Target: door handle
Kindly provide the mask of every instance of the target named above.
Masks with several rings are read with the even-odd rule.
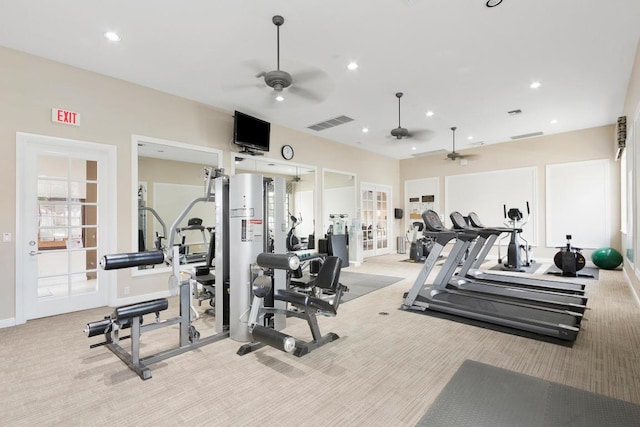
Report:
[[[42,254],[42,252],[37,251],[33,250],[28,253],[32,256],[35,256],[39,254]]]

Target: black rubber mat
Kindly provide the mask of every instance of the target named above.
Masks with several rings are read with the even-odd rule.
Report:
[[[638,426],[640,418],[640,406],[624,401],[593,393],[473,361],[467,359],[454,375],[416,426],[472,426],[476,427],[491,426],[548,427],[563,426],[597,427]]]
[[[599,269],[595,268],[588,267],[584,267],[583,269],[577,272],[577,278],[583,278],[599,280]],[[545,274],[556,275],[554,276],[571,278],[573,277],[562,276],[562,271],[555,266],[550,266],[545,272]]]
[[[403,277],[388,276],[367,274],[342,271],[340,277],[340,283],[348,287],[349,288],[349,292],[343,294],[342,301],[344,303],[371,292],[390,285],[404,279]]]
[[[522,267],[523,273],[527,273],[534,274],[539,269],[542,264],[536,262],[532,262],[528,267],[524,266]],[[503,265],[502,264],[498,264],[488,269],[490,270],[497,271],[504,271],[508,273],[518,273],[518,271],[506,269],[503,269]]]

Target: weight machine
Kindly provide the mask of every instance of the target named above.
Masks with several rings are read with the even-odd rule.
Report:
[[[104,319],[86,324],[85,333],[88,337],[104,335],[104,341],[90,347],[106,346],[144,380],[151,378],[149,365],[228,337],[238,341],[247,342],[252,340],[248,325],[251,306],[251,267],[258,255],[266,251],[268,244],[268,200],[270,189],[274,188],[274,243],[276,251],[285,252],[284,190],[285,184],[283,179],[264,179],[261,175],[249,174],[239,174],[230,177],[223,175],[223,170],[211,170],[207,173],[204,196],[193,200],[184,210],[172,226],[168,250],[106,255],[101,258],[102,269],[109,270],[165,263],[173,268],[168,282],[170,293],[179,295],[179,314],[175,318],[160,320],[160,313],[168,308],[169,302],[164,298],[118,307]],[[192,313],[192,285],[197,276],[190,272],[183,271],[180,262],[180,246],[176,241],[176,227],[197,202],[214,202],[216,207],[215,262],[215,334],[202,338],[193,323]],[[150,356],[140,357],[140,342],[142,333],[172,325],[179,325],[179,337],[178,346]],[[284,289],[286,285],[286,271],[278,270],[273,273],[275,290]],[[275,314],[273,321],[274,328],[281,329],[287,324],[285,314]],[[274,308],[285,310],[287,301],[274,301]],[[124,339],[130,339],[131,345],[129,352],[120,345]],[[155,315],[155,320],[148,323],[143,322],[146,315]],[[128,336],[121,335],[125,329],[132,329]],[[233,263],[228,262],[233,252]]]
[[[241,346],[237,353],[242,356],[267,345],[300,357],[327,343],[337,340],[339,336],[332,332],[323,336],[320,331],[317,320],[317,315],[336,316],[343,293],[348,289],[339,282],[341,267],[341,260],[337,257],[329,257],[325,259],[314,283],[314,287],[319,291],[325,290],[331,292],[332,297],[330,302],[318,296],[286,289],[280,289],[273,292],[272,300],[291,304],[295,309],[284,309],[267,306],[264,302],[272,293],[272,275],[278,271],[285,271],[289,274],[300,267],[300,259],[295,254],[272,254],[264,253],[259,255],[253,268],[255,276],[252,282],[254,296],[250,314],[249,329],[253,342]],[[306,320],[312,333],[313,340],[308,342],[297,340],[293,337],[279,332],[277,328],[271,326],[270,321],[273,315],[284,315],[288,317],[297,317]]]

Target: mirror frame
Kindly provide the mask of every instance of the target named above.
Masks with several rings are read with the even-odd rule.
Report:
[[[216,154],[218,161],[216,167],[223,168],[223,151],[219,149],[198,145],[188,144],[180,142],[133,134],[131,138],[131,214],[132,221],[131,224],[131,252],[138,252],[138,246],[136,243],[138,239],[138,225],[137,221],[138,215],[138,198],[137,200],[139,179],[138,174],[138,143],[150,143],[201,152],[203,153]],[[137,269],[131,269],[132,276],[143,276],[171,272],[171,268],[167,266],[162,268],[146,269],[141,270]]]

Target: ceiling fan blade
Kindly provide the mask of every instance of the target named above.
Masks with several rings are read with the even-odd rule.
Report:
[[[435,132],[431,130],[427,129],[418,129],[414,130],[410,130],[409,133],[409,137],[419,140],[421,140],[417,142],[426,142],[430,140],[435,136]]]
[[[307,83],[315,80],[324,79],[328,78],[328,75],[324,71],[317,69],[306,69],[308,70],[296,71],[294,74],[294,80],[296,84]]]
[[[273,64],[269,65],[259,61],[253,60],[245,60],[240,62],[241,66],[252,71],[254,75],[263,74],[269,69],[273,68]],[[233,71],[237,73],[237,68],[233,67]]]
[[[268,86],[264,85],[264,81],[258,81],[258,82],[238,84],[234,84],[224,85],[222,87],[227,90],[236,91],[249,90],[262,89]]]
[[[295,85],[291,85],[286,91],[290,93],[304,98],[313,101],[318,102],[322,102],[326,98],[324,98],[309,90]]]

